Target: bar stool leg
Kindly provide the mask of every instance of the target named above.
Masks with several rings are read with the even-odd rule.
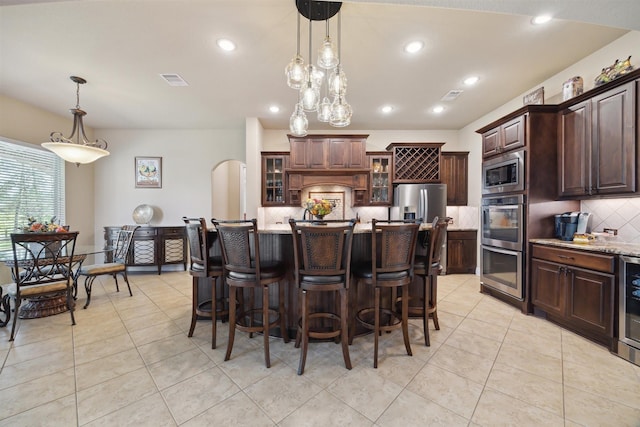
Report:
[[[342,287],[339,292],[340,302],[340,310],[341,332],[341,341],[343,356],[345,363],[346,368],[350,370],[352,369],[349,352],[348,343],[349,339],[348,326],[348,289]]]
[[[440,330],[437,313],[437,274],[430,277],[432,277],[430,289],[430,304],[432,308],[432,312],[431,314],[434,322],[434,326],[436,330]]]
[[[212,301],[211,305],[212,327],[212,349],[216,349],[217,327],[217,318],[216,314],[217,310],[216,287],[217,277],[212,277],[214,278],[208,280],[212,280]]]
[[[190,328],[188,333],[188,337],[192,337],[193,335],[196,324],[196,319],[197,317],[196,312],[198,305],[198,278],[194,276],[192,286],[192,316]]]
[[[301,290],[301,328],[299,328],[300,333],[301,337],[301,352],[298,371],[298,376],[303,374],[306,361],[309,339],[309,317],[308,319],[309,314],[308,293],[306,290]]]
[[[424,303],[423,325],[425,344],[425,346],[430,346],[429,325],[428,325],[430,302],[430,291],[431,287],[428,282],[432,279],[427,276],[423,276],[423,283],[424,297],[423,299]]]
[[[375,298],[374,307],[374,368],[377,368],[378,356],[378,350],[380,330],[380,288],[376,287],[375,292],[374,300]]]
[[[236,298],[237,288],[233,287],[229,287],[229,333],[227,349],[224,361],[229,361],[231,354],[235,336],[236,320]]]
[[[402,298],[402,309],[401,318],[402,326],[404,341],[406,349],[408,355],[412,356],[412,351],[410,345],[408,330],[408,302],[409,298]],[[408,284],[402,286],[402,291],[403,295],[408,295]]]
[[[262,287],[262,295],[263,299],[262,303],[263,305],[262,310],[263,316],[263,338],[264,346],[265,364],[267,368],[270,368],[270,363],[269,340],[269,297],[268,286],[266,285]]]

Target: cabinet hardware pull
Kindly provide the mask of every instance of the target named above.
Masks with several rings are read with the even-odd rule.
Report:
[[[559,258],[564,259],[568,259],[572,260],[575,258],[571,256],[562,255],[558,255]]]

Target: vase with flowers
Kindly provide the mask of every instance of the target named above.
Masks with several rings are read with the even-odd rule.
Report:
[[[57,224],[57,220],[56,215],[47,221],[40,221],[35,218],[30,216],[26,219],[28,220],[27,226],[23,227],[24,232],[38,233],[53,232],[63,232],[67,231],[65,227],[61,225]]]
[[[306,211],[307,211],[314,216],[320,221],[324,220],[324,216],[330,214],[335,206],[333,202],[323,199],[314,199],[310,198],[306,200],[304,206]]]

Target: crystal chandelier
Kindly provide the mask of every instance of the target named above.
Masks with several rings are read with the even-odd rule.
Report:
[[[308,119],[306,113],[317,112],[317,119],[336,127],[345,127],[351,123],[352,110],[345,97],[347,85],[347,80],[340,61],[341,33],[340,10],[343,2],[336,2],[305,0],[295,0],[298,12],[297,19],[297,49],[296,54],[285,69],[288,86],[298,91],[297,101],[290,119],[290,132],[296,136],[306,136],[308,128]],[[312,21],[325,21],[325,37],[317,52],[317,65],[312,64]],[[304,60],[300,52],[300,19],[301,15],[309,20],[308,64],[305,65]],[[338,50],[335,49],[329,30],[329,19],[336,15],[338,19]]]
[[[74,117],[73,126],[70,136],[66,137],[60,132],[55,131],[50,134],[50,141],[40,144],[45,148],[53,152],[64,160],[70,162],[76,163],[76,165],[90,163],[100,158],[110,154],[106,149],[108,145],[106,141],[100,139],[93,141],[89,141],[85,133],[83,122],[83,118],[87,113],[80,108],[79,101],[79,90],[80,84],[85,84],[87,81],[81,77],[71,76],[70,79],[77,84],[76,95],[76,107],[70,110]]]

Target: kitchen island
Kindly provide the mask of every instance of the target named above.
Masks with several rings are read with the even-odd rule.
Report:
[[[285,288],[285,295],[286,323],[291,337],[295,337],[299,310],[298,293],[295,287],[293,257],[293,241],[289,224],[270,224],[260,228],[260,259],[283,262],[286,267]],[[352,263],[367,261],[371,261],[371,223],[360,223],[355,225],[352,250]],[[349,299],[356,298],[356,310],[373,306],[374,298],[374,290],[365,286],[359,286],[357,294],[351,286]],[[333,296],[322,293],[317,293],[321,295],[313,295],[311,310],[320,309],[324,310],[328,308],[334,312],[338,313]],[[417,254],[426,255],[427,249],[425,241],[428,237],[431,224],[422,224],[416,251]],[[421,280],[415,278],[410,287],[410,294],[418,298],[423,296],[423,286]],[[220,248],[215,230],[208,229],[213,243],[210,251],[211,255],[220,255]],[[273,288],[270,292],[270,305],[275,306],[278,300],[277,289]],[[218,285],[218,295],[228,295],[228,290],[223,287],[219,280]],[[276,328],[272,333],[277,336],[281,336],[281,331]],[[201,289],[199,295],[205,295],[209,294],[205,289]],[[369,331],[357,329],[356,335]],[[200,287],[206,285],[205,279],[201,279]]]

